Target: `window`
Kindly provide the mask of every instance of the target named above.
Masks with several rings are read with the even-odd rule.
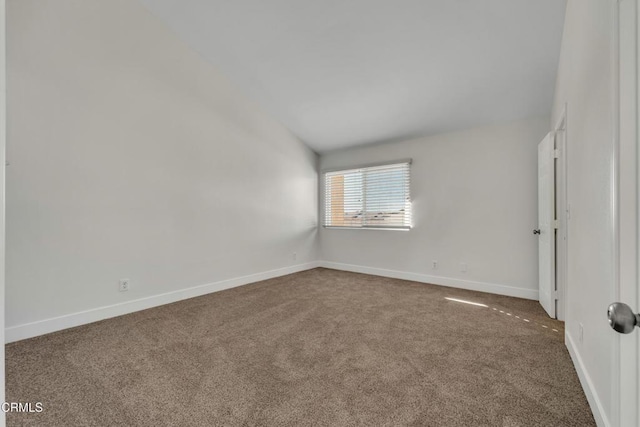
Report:
[[[409,229],[411,225],[410,174],[410,160],[396,163],[354,169],[325,172],[325,206],[324,227],[365,228],[394,229]]]

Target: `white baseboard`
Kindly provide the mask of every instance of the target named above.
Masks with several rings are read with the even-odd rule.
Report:
[[[586,370],[583,362],[573,340],[568,332],[565,330],[565,343],[577,372],[581,384],[595,419],[596,423],[599,427],[610,427],[611,425],[603,408],[602,403],[597,393],[590,376]]]
[[[537,290],[525,289],[503,285],[414,273],[326,261],[316,261],[211,283],[93,309],[25,324],[5,328],[5,342],[9,343],[118,316],[183,300],[285,275],[320,267],[439,285],[536,300],[538,296]],[[582,360],[570,335],[566,331],[565,342],[598,426],[605,427],[611,426],[591,379],[584,367]]]
[[[484,292],[535,300],[538,300],[538,290],[513,287],[505,285],[481,282],[447,277],[435,276],[416,273],[385,269],[326,261],[320,261],[318,266],[333,269],[368,274],[385,277],[407,280],[444,286]]]
[[[5,328],[5,342],[9,343],[122,315],[219,291],[314,268],[321,267],[413,281],[517,297],[538,300],[538,290],[517,288],[509,286],[407,272],[324,261],[315,261],[307,263],[268,271],[188,288],[107,306],[96,308],[48,319]]]
[[[252,283],[319,267],[319,261],[306,263],[211,283],[174,291],[116,304],[110,305],[34,322],[5,328],[5,342],[8,343],[94,322],[146,309],[170,303]]]

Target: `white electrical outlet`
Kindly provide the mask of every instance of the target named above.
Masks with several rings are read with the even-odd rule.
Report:
[[[121,279],[119,282],[119,291],[121,292],[125,292],[129,290],[130,279]]]
[[[584,334],[584,328],[582,323],[579,323],[579,332],[578,330],[579,335],[578,337],[580,345],[581,344],[583,344]]]
[[[434,269],[434,270],[438,268],[438,261],[436,260],[432,260],[432,269]]]
[[[460,262],[460,271],[464,273],[466,273],[468,270],[468,265],[466,263],[462,262],[461,264]]]

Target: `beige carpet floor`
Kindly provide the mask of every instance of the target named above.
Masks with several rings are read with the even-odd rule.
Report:
[[[591,426],[595,424],[563,340],[563,323],[548,319],[537,302],[417,283],[325,269],[314,269],[7,345],[7,401],[43,402],[44,411],[38,414],[8,414],[8,425],[68,426],[356,426]],[[446,298],[477,302],[488,307],[472,305]]]

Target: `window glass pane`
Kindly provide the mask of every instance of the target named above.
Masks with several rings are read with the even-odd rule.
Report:
[[[325,173],[325,226],[336,227],[407,228],[411,226],[410,200],[409,193],[409,163],[405,163]]]

